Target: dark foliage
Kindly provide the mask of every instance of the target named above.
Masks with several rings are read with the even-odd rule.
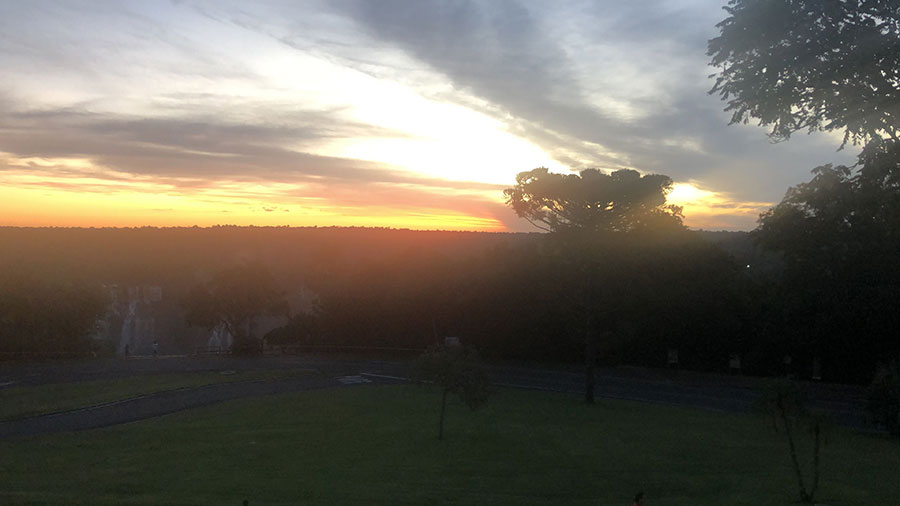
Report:
[[[592,169],[582,171],[579,175],[550,174],[544,167],[518,174],[516,186],[505,190],[508,205],[521,217],[538,227],[549,232],[542,249],[544,261],[551,268],[554,284],[540,288],[554,295],[554,305],[571,312],[567,319],[574,322],[584,350],[585,378],[585,401],[594,401],[594,370],[600,352],[614,349],[634,336],[636,328],[644,321],[658,298],[648,287],[661,287],[657,282],[669,266],[669,248],[676,248],[685,240],[686,232],[681,220],[681,209],[666,203],[666,196],[672,186],[672,179],[663,175],[641,175],[636,171],[623,169],[608,174]]]
[[[843,131],[845,143],[866,144],[855,168],[827,165],[815,168],[813,180],[789,189],[782,203],[761,216],[757,235],[761,245],[784,256],[785,271],[759,293],[756,315],[761,348],[808,357],[804,368],[809,370],[809,356],[819,357],[827,379],[868,383],[876,363],[897,356],[900,349],[893,334],[900,321],[900,271],[895,260],[900,249],[900,84],[900,8],[895,2],[875,0],[814,1],[810,0],[731,0],[725,8],[729,16],[717,25],[721,35],[709,41],[708,55],[719,69],[712,92],[727,100],[733,123],[756,120],[772,128],[771,137],[782,141],[798,130]]]
[[[709,41],[708,51],[712,65],[720,68],[712,91],[728,102],[726,110],[732,112],[732,124],[757,119],[760,125],[772,127],[772,136],[777,140],[787,139],[798,130],[835,130],[844,132],[844,142],[864,143],[885,136],[897,141],[900,130],[900,9],[895,1],[875,0],[731,0],[725,8],[729,16],[716,26],[722,31],[719,36]]]
[[[321,333],[321,325],[318,313],[302,313],[292,317],[287,325],[272,330],[264,336],[264,341],[268,344],[276,346],[305,345],[316,344],[317,338]]]
[[[288,310],[282,294],[271,273],[261,264],[242,263],[218,271],[206,282],[195,286],[188,294],[184,301],[186,319],[190,324],[200,326],[210,330],[222,326],[233,338],[232,351],[238,354],[255,354],[262,351],[262,340],[255,335],[254,320],[258,317],[268,315],[286,315]]]
[[[71,357],[97,352],[99,343],[91,339],[97,319],[102,315],[107,301],[99,284],[76,279],[51,271],[38,272],[25,270],[19,268],[0,273],[0,358]]]
[[[537,227],[546,231],[559,232],[569,230],[599,232],[624,232],[679,227],[682,219],[681,208],[666,204],[666,193],[672,189],[672,179],[663,175],[642,175],[635,170],[623,169],[607,174],[595,169],[582,170],[579,175],[550,173],[545,167],[517,174],[515,186],[504,191],[508,204],[517,214]]]
[[[447,335],[460,336],[466,344],[476,346],[484,358],[584,364],[586,308],[593,307],[592,321],[598,363],[665,366],[667,349],[679,349],[681,368],[726,372],[729,353],[741,353],[745,374],[783,374],[782,356],[792,354],[796,373],[809,378],[811,360],[831,341],[815,341],[800,327],[792,292],[774,283],[781,274],[774,259],[763,277],[745,265],[764,258],[744,232],[710,239],[708,234],[680,230],[667,234],[630,233],[614,241],[586,243],[579,250],[585,257],[562,257],[561,244],[545,234],[499,234],[352,229],[222,228],[207,229],[0,229],[0,258],[37,272],[80,272],[85,280],[119,284],[120,291],[134,282],[163,286],[163,298],[152,317],[181,324],[165,324],[164,349],[183,354],[206,344],[209,334],[183,324],[186,295],[217,273],[246,262],[261,264],[275,281],[275,291],[289,294],[304,286],[319,301],[315,315],[299,315],[285,327],[265,336],[274,346],[365,347],[408,357]],[[868,384],[873,366],[846,364],[835,368],[823,359],[826,379],[851,379]],[[851,351],[870,362],[880,353],[871,347]],[[593,285],[587,299],[577,290]]]
[[[757,236],[761,244],[782,254],[785,261],[785,273],[778,297],[783,313],[784,332],[795,345],[822,357],[823,365],[832,379],[864,383],[869,381],[877,363],[900,355],[900,344],[896,339],[896,329],[900,327],[900,264],[896,261],[900,247],[900,143],[874,141],[862,151],[856,171],[848,167],[827,165],[816,168],[810,181],[791,188],[780,204],[761,216]]]
[[[476,409],[487,401],[489,392],[488,388],[490,384],[485,370],[481,363],[477,353],[471,347],[459,345],[448,346],[442,345],[435,345],[428,348],[424,354],[417,359],[415,366],[416,377],[420,380],[433,383],[442,389],[442,394],[438,433],[438,439],[443,439],[443,431],[446,409],[446,401],[448,394],[454,394],[472,410]]]
[[[867,394],[866,406],[875,424],[882,427],[895,437],[900,437],[900,362],[894,361],[888,367],[880,367]]]

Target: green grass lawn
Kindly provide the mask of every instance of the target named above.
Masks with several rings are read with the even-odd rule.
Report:
[[[235,401],[137,423],[95,431],[0,441],[0,504],[95,505],[239,505],[245,497],[251,505],[629,505],[635,491],[646,491],[648,506],[792,505],[797,498],[785,442],[760,418],[621,401],[603,401],[588,407],[575,396],[502,389],[479,411],[469,412],[456,400],[449,408],[444,442],[436,440],[439,394],[428,387],[354,387]],[[823,453],[823,478],[819,499],[828,506],[890,504],[900,495],[900,447],[888,439],[836,429]]]
[[[0,389],[0,421],[84,407],[162,391],[194,387],[227,382],[278,379],[300,374],[311,374],[307,371],[276,370],[274,371],[245,371],[209,372],[152,374],[135,376],[113,380],[74,382],[25,387],[16,387]]]

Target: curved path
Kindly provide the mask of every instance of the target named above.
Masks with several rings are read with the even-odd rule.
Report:
[[[9,421],[0,422],[0,439],[49,433],[84,430],[138,421],[184,410],[236,399],[325,388],[333,388],[361,383],[394,384],[405,382],[409,374],[408,362],[289,357],[264,357],[256,359],[236,359],[228,357],[196,358],[171,357],[154,360],[100,361],[30,365],[9,367],[0,372],[0,397],[4,386],[24,386],[94,380],[107,380],[144,374],[220,370],[224,369],[257,370],[312,368],[319,373],[286,379],[227,383],[161,392],[90,407]],[[598,373],[596,395],[600,398],[612,398],[732,412],[747,412],[753,404],[762,379],[694,374],[685,372],[624,369],[603,370]],[[490,372],[494,385],[578,394],[583,391],[583,376],[579,372],[528,367],[492,366]],[[861,387],[810,384],[813,406],[831,413],[842,425],[865,427]]]
[[[0,422],[0,439],[13,437],[86,430],[139,421],[180,411],[237,399],[342,386],[358,382],[343,383],[337,378],[316,375],[289,379],[224,383],[165,391],[88,407],[8,421]],[[379,383],[395,383],[399,381],[384,378],[375,380]]]

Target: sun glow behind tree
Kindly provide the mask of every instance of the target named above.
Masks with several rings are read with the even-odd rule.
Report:
[[[755,218],[738,211],[747,199],[708,179],[724,158],[704,158],[715,146],[696,131],[679,131],[657,114],[684,114],[673,101],[671,76],[661,81],[662,69],[680,69],[651,62],[652,73],[627,54],[659,54],[658,48],[592,39],[596,26],[570,22],[576,19],[610,22],[574,3],[549,12],[536,3],[524,19],[497,3],[472,3],[471,20],[457,19],[444,10],[397,4],[381,6],[423,19],[383,32],[393,21],[343,5],[259,3],[239,8],[226,2],[137,2],[77,7],[38,2],[0,5],[0,61],[5,71],[0,93],[0,202],[4,225],[96,226],[253,224],[258,225],[342,225],[484,230],[525,229],[503,204],[502,190],[524,169],[543,165],[557,172],[634,168],[644,173],[665,172],[715,193],[715,212],[685,216],[688,226],[749,227]],[[702,46],[695,49],[697,76],[706,72]],[[697,82],[690,89],[704,100],[705,83]],[[516,38],[530,30],[542,39]],[[649,149],[648,138],[661,141]]]

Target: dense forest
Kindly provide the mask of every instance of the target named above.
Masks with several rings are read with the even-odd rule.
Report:
[[[740,355],[743,373],[812,375],[812,362],[819,359],[824,380],[868,382],[883,354],[896,352],[889,341],[867,348],[852,344],[873,341],[862,321],[859,335],[831,336],[821,340],[797,329],[789,314],[791,294],[785,289],[782,257],[759,248],[750,233],[686,232],[675,237],[634,236],[590,249],[596,260],[587,297],[583,265],[557,255],[554,234],[443,232],[356,228],[223,228],[62,229],[0,228],[2,275],[2,349],[9,357],[24,351],[51,356],[63,352],[115,353],[116,345],[97,338],[97,320],[109,319],[110,287],[160,287],[161,297],[154,307],[155,336],[168,351],[187,353],[206,344],[215,321],[204,329],[191,324],[192,291],[231,266],[252,265],[271,278],[275,292],[286,301],[299,291],[308,294],[305,305],[285,305],[274,328],[251,331],[249,338],[281,345],[342,345],[420,349],[446,336],[457,336],[489,358],[579,363],[584,359],[585,317],[596,329],[599,363],[666,366],[672,349],[678,351],[679,367],[725,372],[733,355]],[[236,290],[250,292],[255,278],[246,278]],[[116,341],[118,320],[103,338]]]

